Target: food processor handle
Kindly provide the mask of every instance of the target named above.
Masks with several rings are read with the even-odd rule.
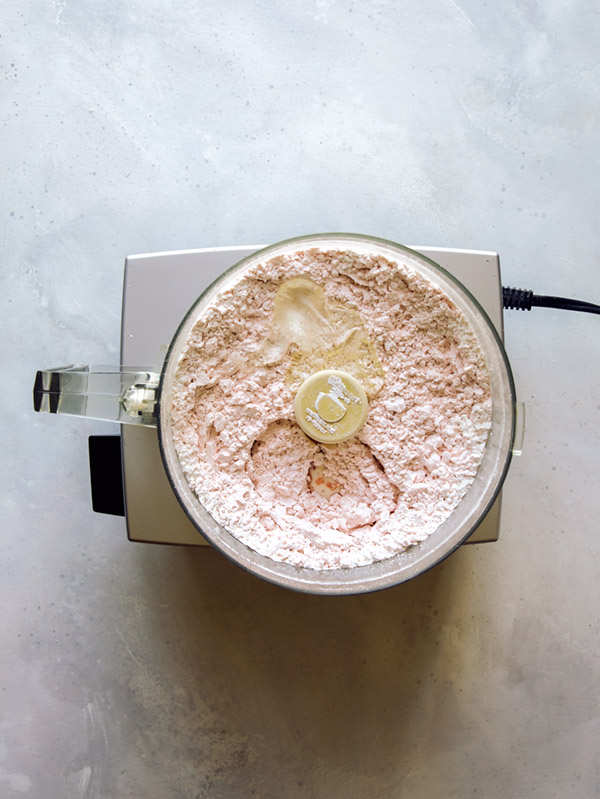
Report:
[[[33,403],[35,412],[60,413],[110,421],[156,427],[157,395],[160,378],[158,373],[142,367],[115,367],[71,365],[37,372],[33,392]]]

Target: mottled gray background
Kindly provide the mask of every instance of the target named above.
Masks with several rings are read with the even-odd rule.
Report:
[[[130,253],[275,241],[292,235],[332,230],[369,233],[411,244],[498,250],[506,284],[599,301],[599,9],[594,0],[457,1],[231,0],[104,0],[97,2],[5,0],[0,7],[2,167],[0,212],[3,369],[2,437],[0,795],[9,799],[141,797],[384,799],[390,798],[585,799],[599,795],[598,657],[600,318],[549,310],[506,314],[506,342],[528,418],[525,454],[512,468],[505,491],[500,543],[463,548],[439,567],[411,583],[367,597],[321,598],[292,594],[246,575],[215,552],[129,544],[122,519],[92,514],[89,497],[87,436],[115,430],[110,424],[33,415],[30,396],[35,369],[70,362],[117,363],[123,260]]]

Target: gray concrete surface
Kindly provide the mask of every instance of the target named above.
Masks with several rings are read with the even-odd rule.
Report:
[[[0,596],[0,797],[33,799],[196,798],[485,799],[586,799],[599,795],[598,652],[600,329],[598,317],[547,310],[506,315],[506,339],[521,399],[527,403],[526,447],[506,483],[500,542],[463,549],[414,582],[375,595],[338,599],[301,596],[261,583],[208,550],[194,551],[127,543],[123,519],[92,514],[89,495],[87,436],[115,430],[110,424],[32,414],[31,391],[35,370],[70,362],[117,363],[123,259],[130,253],[274,241],[297,234],[339,229],[373,234],[403,242],[499,251],[506,284],[599,301],[599,12],[592,0],[482,3],[471,0],[435,2],[250,2],[10,0],[0,7],[2,159],[0,294],[3,364]]]

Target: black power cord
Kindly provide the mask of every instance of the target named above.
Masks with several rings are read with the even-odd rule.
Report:
[[[600,314],[600,305],[584,301],[553,296],[537,295],[530,290],[519,289],[510,287],[503,287],[502,290],[504,309],[530,310],[533,306],[554,308]]]

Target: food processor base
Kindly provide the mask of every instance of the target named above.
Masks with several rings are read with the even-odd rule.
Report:
[[[168,252],[128,256],[125,263],[121,339],[121,364],[143,366],[159,371],[169,344],[181,320],[198,295],[230,266],[259,249],[261,245]],[[156,429],[139,426],[124,425],[121,429],[121,445],[124,506],[128,536],[131,541],[180,545],[209,545],[188,519],[172,490],[162,463]],[[503,338],[502,296],[499,256],[492,252],[412,246],[412,248],[433,260],[461,281],[478,300]],[[501,493],[484,519],[465,543],[495,542],[499,536]],[[94,490],[94,471],[92,467],[92,485]]]

